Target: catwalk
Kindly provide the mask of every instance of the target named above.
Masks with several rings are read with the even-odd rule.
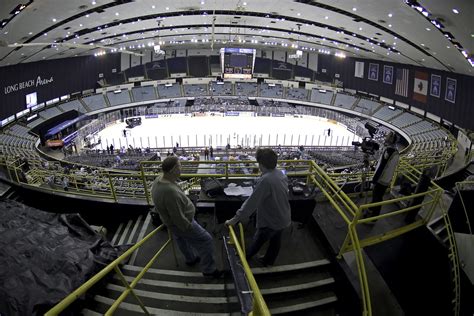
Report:
[[[222,116],[218,113],[213,116],[198,113],[205,116],[193,116],[181,114],[167,115],[151,118],[142,117],[142,125],[132,128],[127,128],[125,123],[118,121],[99,132],[96,137],[101,137],[101,143],[97,148],[103,149],[111,144],[116,148],[132,146],[145,148],[172,147],[177,143],[182,147],[224,146],[228,143],[233,147],[239,145],[246,147],[287,145],[302,146],[348,146],[353,142],[361,139],[348,130],[344,125],[318,117],[311,116],[261,117],[254,117],[252,113],[240,113],[236,116]],[[124,128],[127,132],[125,138],[123,133]],[[330,136],[327,135],[330,129]]]

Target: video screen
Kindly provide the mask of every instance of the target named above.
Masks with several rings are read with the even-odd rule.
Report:
[[[30,108],[37,105],[37,92],[32,92],[34,93],[27,94],[26,97],[26,108]]]
[[[223,76],[223,78],[249,79],[252,77],[255,60],[255,49],[237,48],[221,48],[221,65]]]

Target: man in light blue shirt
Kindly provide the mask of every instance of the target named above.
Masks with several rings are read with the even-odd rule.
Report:
[[[253,192],[250,196],[243,204],[232,219],[226,221],[225,225],[234,225],[243,218],[247,218],[257,210],[256,227],[257,229],[247,253],[247,259],[251,258],[258,252],[265,242],[269,241],[269,245],[266,254],[259,260],[264,266],[273,264],[279,252],[281,244],[281,235],[284,228],[288,227],[291,223],[291,213],[289,201],[288,179],[280,170],[276,168],[277,162],[277,155],[271,148],[257,149],[256,158],[263,176],[258,179]]]

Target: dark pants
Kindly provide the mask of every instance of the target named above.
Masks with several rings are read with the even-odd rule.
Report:
[[[183,232],[175,226],[170,226],[169,228],[172,232],[179,249],[185,257],[186,262],[193,262],[199,255],[202,272],[208,274],[213,273],[216,269],[216,265],[214,251],[214,243],[211,235],[193,219],[192,221],[192,225],[188,230]]]
[[[247,251],[247,258],[250,258],[256,255],[265,242],[269,241],[269,245],[266,253],[263,258],[264,262],[269,265],[273,265],[279,252],[281,244],[281,237],[283,230],[274,230],[270,228],[265,227],[263,228],[258,228],[253,238],[252,243]]]
[[[388,187],[380,184],[379,183],[375,183],[372,194],[372,201],[371,203],[381,202]],[[373,207],[369,208],[369,215],[372,216],[377,216],[379,215],[381,210],[381,206],[375,206],[377,207]]]

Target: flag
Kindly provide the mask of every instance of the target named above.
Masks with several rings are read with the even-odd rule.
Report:
[[[413,99],[418,101],[421,102],[426,103],[427,99],[428,87],[428,74],[423,72],[415,71],[414,86],[414,90]]]
[[[356,61],[355,64],[355,72],[354,76],[360,78],[364,78],[364,62],[360,62]]]
[[[396,80],[395,90],[395,94],[406,97],[408,96],[408,84],[409,70],[407,69],[397,69]]]

